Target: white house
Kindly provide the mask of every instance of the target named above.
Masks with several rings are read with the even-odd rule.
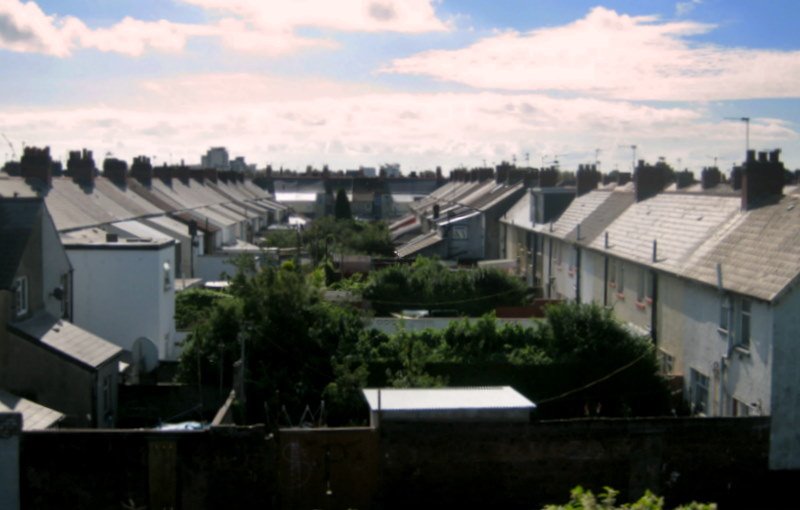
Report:
[[[149,370],[160,360],[176,360],[180,352],[175,342],[174,308],[175,304],[175,241],[165,236],[154,236],[145,238],[122,234],[122,229],[115,229],[119,233],[94,228],[63,233],[61,239],[74,269],[74,322],[132,353],[134,364],[144,362],[142,369]]]

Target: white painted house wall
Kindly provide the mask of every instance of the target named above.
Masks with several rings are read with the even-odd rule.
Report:
[[[46,311],[55,317],[63,317],[63,306],[69,306],[69,295],[70,289],[64,289],[65,293],[64,300],[56,299],[53,292],[55,288],[61,286],[63,276],[69,277],[71,269],[70,263],[60,241],[59,237],[49,213],[44,212],[42,229],[42,264],[43,300]]]
[[[800,386],[800,346],[797,335],[800,330],[800,290],[795,286],[789,290],[788,294],[779,300],[773,310],[774,323],[773,336],[773,358],[771,406],[770,468],[778,470],[800,470],[800,439],[798,431],[798,423],[800,423],[800,401],[798,390]]]
[[[67,247],[67,252],[74,270],[74,323],[130,351],[138,338],[145,338],[155,344],[160,360],[176,360],[178,352],[174,343],[175,330],[174,321],[175,301],[174,278],[174,244],[166,243],[155,249],[90,249],[75,247]],[[164,263],[170,266],[170,284],[165,286]]]

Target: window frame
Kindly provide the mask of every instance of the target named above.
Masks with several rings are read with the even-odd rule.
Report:
[[[752,302],[746,298],[741,298],[738,308],[736,343],[737,348],[749,350],[751,341],[752,317]]]
[[[453,240],[469,240],[469,233],[467,225],[453,225],[452,228],[451,235]]]
[[[710,391],[710,377],[706,375],[694,368],[690,368],[690,405],[693,415],[707,416],[708,414]],[[701,396],[703,397],[701,402]]]
[[[13,286],[14,292],[13,298],[14,312],[14,317],[24,317],[29,311],[29,298],[30,300],[29,292],[28,277],[24,275],[14,278]]]
[[[731,316],[731,309],[732,309],[730,296],[727,294],[723,294],[720,299],[718,323],[718,331],[726,336],[730,334]]]

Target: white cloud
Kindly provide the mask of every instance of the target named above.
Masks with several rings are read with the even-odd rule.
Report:
[[[235,16],[259,29],[269,31],[293,29],[301,27],[307,27],[347,31],[382,32],[387,31],[413,33],[447,30],[447,25],[437,17],[431,0],[251,0],[181,0],[182,2],[198,6],[202,8]]]
[[[675,7],[677,16],[683,16],[688,14],[701,4],[703,0],[689,0],[687,1],[677,2]]]
[[[138,56],[150,49],[160,51],[179,51],[185,46],[188,35],[206,35],[207,30],[189,25],[177,24],[162,20],[154,22],[145,22],[126,17],[120,22],[108,28],[98,29],[89,29],[80,19],[70,16],[61,17],[45,14],[35,2],[22,3],[18,0],[5,0],[0,6],[0,48],[20,52],[41,53],[58,57],[66,57],[79,48],[93,48],[101,51],[122,53],[131,56]]]
[[[602,97],[633,100],[697,100],[800,97],[800,52],[743,49],[691,43],[687,37],[711,31],[713,26],[688,21],[662,22],[653,17],[631,17],[597,6],[584,18],[564,26],[537,30],[524,34],[508,31],[483,39],[464,49],[428,51],[393,61],[383,72],[424,75],[445,81],[459,82],[477,88],[528,91],[570,91]]]
[[[141,153],[195,162],[208,146],[222,145],[254,162],[302,168],[309,164],[346,168],[397,160],[405,169],[478,165],[531,154],[531,164],[556,157],[569,169],[594,159],[594,148],[601,148],[604,169],[629,168],[631,152],[617,147],[637,143],[640,156],[654,162],[661,155],[674,162],[677,157],[694,169],[710,164],[709,154],[719,156],[724,165],[742,159],[743,133],[740,123],[712,120],[705,110],[685,107],[655,107],[623,101],[555,98],[540,94],[476,93],[398,93],[309,78],[298,82],[282,78],[245,74],[212,74],[144,82],[137,97],[130,97],[117,105],[72,109],[4,111],[4,133],[29,144],[52,145],[54,154],[85,146],[90,139],[97,155],[109,151],[126,159]],[[800,137],[793,127],[780,120],[760,119],[752,123],[751,146],[761,148],[783,147],[785,161],[800,161]]]
[[[329,49],[337,47],[335,41],[322,37],[299,36],[295,31],[300,28],[315,28],[345,31],[414,33],[446,30],[448,26],[437,17],[430,0],[293,0],[289,2],[281,0],[181,0],[223,15],[207,24],[184,24],[161,20],[152,22],[138,20],[128,17],[108,28],[89,28],[77,17],[46,14],[34,1],[4,0],[0,5],[0,48],[13,51],[39,53],[60,57],[70,56],[75,50],[88,48],[138,57],[147,51],[180,52],[191,37],[216,37],[230,50],[274,56],[309,49]]]

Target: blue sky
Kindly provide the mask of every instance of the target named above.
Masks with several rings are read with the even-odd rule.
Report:
[[[195,164],[207,147],[221,145],[257,164],[303,168],[308,164],[345,168],[400,162],[404,171],[529,159],[532,164],[557,160],[567,169],[593,160],[597,148],[602,170],[629,168],[633,143],[639,157],[654,161],[659,157],[697,172],[716,158],[724,170],[744,157],[744,124],[724,117],[751,117],[751,147],[760,150],[781,148],[788,167],[800,168],[800,36],[794,35],[800,4],[793,0],[717,0],[592,2],[544,0],[453,1],[443,0],[99,0],[7,0],[0,5],[0,64],[9,78],[0,81],[0,131],[15,145],[49,145],[57,158],[80,146],[127,159],[139,154],[155,156],[157,162],[184,160]],[[12,156],[6,146],[0,152],[0,162]]]

